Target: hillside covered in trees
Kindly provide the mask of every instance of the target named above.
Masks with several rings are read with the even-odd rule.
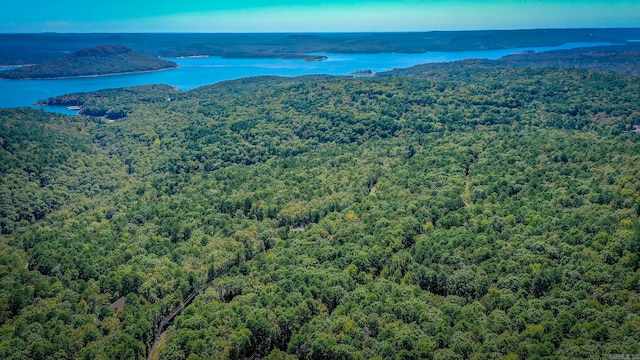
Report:
[[[415,76],[429,78],[432,71],[434,75],[440,75],[445,71],[458,78],[467,70],[477,68],[574,68],[592,70],[598,70],[640,77],[640,44],[633,42],[622,45],[572,49],[543,52],[527,52],[509,55],[495,60],[479,59],[470,59],[458,61],[451,63],[434,63],[417,65],[409,68],[397,69],[377,74],[380,77]]]
[[[115,45],[103,45],[78,51],[63,57],[47,62],[30,66],[25,66],[0,72],[0,78],[11,79],[48,79],[73,77],[108,75],[147,71],[154,71],[174,68],[178,66],[176,63],[137,52],[123,46]]]
[[[70,52],[110,44],[124,46],[153,57],[175,57],[204,55],[240,58],[306,58],[318,52],[335,53],[422,53],[430,51],[463,51],[547,46],[558,46],[566,43],[591,42],[622,44],[630,40],[640,39],[640,28],[592,28],[586,29],[475,30],[471,31],[444,31],[389,33],[256,33],[252,34],[222,33],[78,33],[0,34],[0,65],[38,64],[66,56]]]
[[[119,105],[115,98],[129,99],[124,116],[114,122],[91,116],[66,117],[31,109],[0,109],[1,206],[2,224],[0,268],[0,358],[11,359],[144,359],[157,339],[159,359],[454,359],[605,358],[611,354],[640,354],[640,102],[640,79],[590,70],[478,68],[461,70],[440,68],[427,75],[358,79],[317,76],[294,78],[261,77],[231,81],[168,95],[165,87],[125,89],[73,96],[106,111]],[[157,326],[192,293],[196,296],[160,338]],[[126,306],[117,310],[108,306],[124,295]]]
[[[96,117],[104,117],[111,120],[123,118],[132,112],[133,108],[142,104],[149,104],[166,102],[171,101],[174,96],[180,92],[175,88],[168,85],[143,85],[124,89],[109,89],[101,90],[91,93],[72,93],[38,101],[35,105],[40,106],[72,106],[80,108],[79,114]]]

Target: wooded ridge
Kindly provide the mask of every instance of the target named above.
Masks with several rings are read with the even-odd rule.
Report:
[[[104,45],[78,51],[69,55],[52,61],[30,66],[25,66],[0,72],[0,78],[11,79],[47,79],[109,75],[139,72],[153,71],[176,68],[177,64],[172,62],[136,52],[128,48],[117,45]]]
[[[147,356],[159,324],[194,291],[205,288],[168,328],[160,359],[455,359],[602,358],[614,354],[640,354],[640,135],[633,129],[640,124],[640,80],[634,77],[581,69],[442,68],[425,75],[364,78],[313,76],[294,78],[260,77],[225,82],[184,92],[159,85],[69,96],[105,111],[126,105],[124,116],[110,123],[101,116],[65,116],[32,109],[0,109],[0,357],[6,359],[142,359]],[[116,312],[108,304],[126,295],[126,306]]]

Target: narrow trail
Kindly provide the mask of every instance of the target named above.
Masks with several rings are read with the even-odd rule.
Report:
[[[476,154],[465,167],[464,172],[464,179],[465,185],[461,197],[466,207],[473,205],[473,197],[471,191],[470,168],[473,163],[477,160],[478,154]]]
[[[470,185],[471,182],[468,175],[467,174],[465,181],[465,187],[462,194],[462,198],[466,207],[468,207],[472,205],[473,204],[471,190],[470,192],[471,183]]]
[[[465,207],[469,207],[473,205],[473,195],[471,189],[472,176],[471,175],[472,166],[482,157],[486,149],[495,141],[496,137],[494,136],[489,138],[488,138],[486,143],[482,143],[474,145],[475,149],[470,157],[464,167],[464,188],[461,197],[464,203]]]
[[[166,331],[162,333],[158,342],[154,343],[149,353],[148,360],[159,360],[160,351],[161,351],[165,344],[166,338]]]
[[[195,297],[207,288],[209,284],[208,284],[194,290],[183,300],[179,306],[174,309],[168,314],[163,317],[153,332],[154,338],[152,345],[148,352],[148,360],[158,360],[160,352],[165,341],[166,328],[172,323],[176,316],[180,315],[185,308],[191,304]]]
[[[182,313],[184,309],[192,303],[196,296],[202,293],[207,289],[213,286],[215,278],[193,289],[193,290],[178,306],[174,308],[167,314],[161,317],[161,319],[158,324],[152,332],[153,341],[148,348],[148,360],[157,360],[165,343],[166,330],[173,322],[176,317]],[[240,264],[243,260],[238,261],[231,261],[230,263],[226,263],[218,274],[220,276],[226,275],[229,269]],[[258,252],[248,255],[246,260],[251,260]]]

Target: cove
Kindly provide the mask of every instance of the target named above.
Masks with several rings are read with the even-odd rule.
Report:
[[[488,59],[496,59],[508,55],[526,51],[542,52],[546,51],[570,49],[582,47],[607,46],[613,44],[600,42],[568,43],[559,46],[470,51],[444,52],[431,52],[415,54],[391,53],[369,54],[343,54],[315,53],[329,57],[326,61],[306,62],[299,59],[228,58],[212,57],[168,59],[179,64],[177,69],[156,72],[94,77],[71,78],[52,80],[0,80],[0,108],[33,106],[36,101],[60,95],[81,92],[89,92],[104,89],[153,84],[167,84],[184,91],[217,82],[253,76],[270,75],[290,77],[313,74],[346,75],[354,71],[367,70],[378,72],[407,67],[427,63],[455,61],[473,58]],[[69,114],[77,113],[62,107],[46,107],[47,110]]]

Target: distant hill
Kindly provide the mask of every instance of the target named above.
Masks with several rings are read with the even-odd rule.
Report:
[[[417,76],[434,80],[456,81],[467,75],[469,69],[508,68],[574,68],[606,71],[615,73],[640,77],[640,44],[634,43],[625,43],[627,44],[607,47],[584,48],[536,53],[537,52],[527,52],[510,55],[495,60],[477,59],[470,59],[446,63],[434,63],[418,65],[409,68],[397,69],[376,74],[377,77]]]
[[[294,58],[305,59],[311,54],[320,52],[331,53],[423,53],[429,51],[461,51],[521,48],[544,46],[557,46],[565,43],[586,42],[601,42],[617,44],[640,38],[640,28],[604,29],[543,29],[519,30],[451,31],[413,32],[407,33],[338,33],[300,34],[290,33],[234,34],[189,33],[151,34],[141,33],[93,34],[40,33],[36,34],[0,34],[0,65],[38,64],[65,56],[69,52],[100,45],[109,44],[122,45],[154,57],[218,56],[233,58]]]
[[[45,63],[0,72],[0,78],[11,79],[37,79],[92,76],[117,74],[168,69],[177,67],[177,64],[134,51],[126,47],[118,45],[104,45],[81,50],[64,57]]]

